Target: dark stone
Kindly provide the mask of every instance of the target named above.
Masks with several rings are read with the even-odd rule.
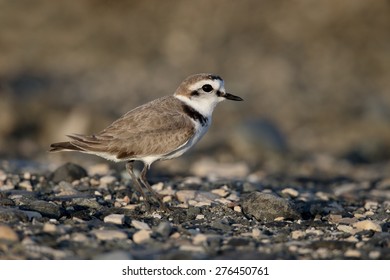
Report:
[[[62,181],[70,182],[70,183],[74,181],[88,176],[87,171],[82,167],[78,165],[71,163],[66,163],[58,168],[51,174],[50,178],[54,183],[58,183]]]
[[[249,244],[251,242],[247,239],[241,238],[231,238],[228,242],[227,244],[233,246],[245,246]]]
[[[21,211],[14,209],[0,208],[0,222],[3,222],[8,224],[12,223],[21,222],[28,222],[28,220],[29,220],[27,215]]]
[[[15,204],[13,200],[6,198],[0,198],[0,206],[15,206]]]
[[[155,232],[162,236],[164,238],[168,238],[172,231],[172,227],[170,223],[168,222],[163,221],[156,227]]]
[[[39,212],[43,217],[53,218],[57,219],[61,217],[63,212],[61,208],[61,207],[56,204],[40,200],[35,200],[33,201],[29,201],[28,204],[22,205],[18,207],[22,210],[26,210]]]
[[[272,194],[256,192],[253,192],[244,197],[241,201],[241,206],[242,204],[244,214],[250,217],[254,217],[257,221],[265,221],[263,222],[272,221],[278,217],[283,217],[286,219],[298,219],[301,217],[293,204],[287,200]]]

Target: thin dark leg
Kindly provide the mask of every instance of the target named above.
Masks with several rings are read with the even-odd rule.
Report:
[[[131,177],[133,184],[137,191],[141,194],[144,199],[144,202],[147,210],[151,209],[150,208],[150,205],[148,201],[147,202],[147,197],[144,192],[140,183],[135,175],[133,171],[133,167],[134,161],[130,161],[126,163],[126,168]]]
[[[164,211],[168,211],[169,210],[165,205],[162,200],[160,195],[154,191],[148,182],[146,178],[147,171],[149,170],[149,166],[148,164],[144,164],[144,167],[142,171],[141,172],[140,179],[141,183],[145,186],[152,195],[158,202],[160,206]]]

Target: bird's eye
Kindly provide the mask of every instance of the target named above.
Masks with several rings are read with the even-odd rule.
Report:
[[[210,84],[206,84],[202,86],[202,90],[206,92],[210,92],[214,89],[213,88]]]

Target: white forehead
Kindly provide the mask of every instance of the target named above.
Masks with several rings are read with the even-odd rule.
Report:
[[[209,84],[215,89],[220,90],[224,90],[224,81],[219,79],[203,79],[189,86],[189,88],[192,92],[193,91],[200,89],[203,85],[207,84]]]

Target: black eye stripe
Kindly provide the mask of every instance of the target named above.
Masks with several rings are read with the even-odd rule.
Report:
[[[210,84],[206,84],[202,86],[202,90],[206,92],[210,92],[214,89],[213,88]]]

